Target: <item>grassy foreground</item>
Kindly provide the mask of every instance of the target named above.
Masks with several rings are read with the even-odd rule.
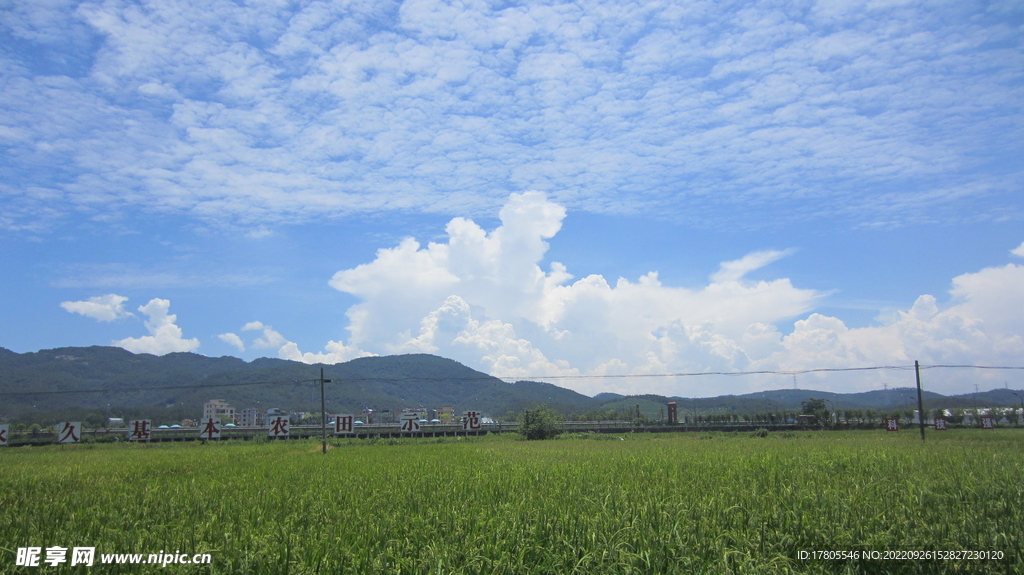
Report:
[[[532,573],[1010,573],[1024,571],[1024,468],[1021,430],[957,430],[931,434],[923,444],[916,433],[826,432],[752,437],[746,434],[681,434],[565,439],[543,442],[516,441],[507,436],[468,441],[336,442],[326,457],[313,442],[67,446],[0,449],[0,573],[64,572],[119,573]],[[211,553],[211,566],[99,565],[89,568],[15,566],[17,547],[52,547],[96,546],[96,563],[105,553]],[[1003,559],[801,559],[801,551],[859,552],[916,551],[997,551]]]

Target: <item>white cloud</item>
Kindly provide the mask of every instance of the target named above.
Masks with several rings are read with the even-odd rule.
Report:
[[[1011,250],[1011,253],[1018,256],[1023,257],[1024,257],[1024,242],[1022,242],[1022,244],[1013,250]]]
[[[744,277],[747,273],[763,267],[793,253],[793,249],[783,251],[764,251],[751,253],[738,260],[730,261],[721,263],[720,270],[711,276],[711,281],[715,283],[722,283],[734,281],[738,281]]]
[[[129,265],[114,263],[110,264],[78,264],[67,266],[64,276],[56,278],[51,282],[54,287],[63,288],[163,289],[174,288],[223,287],[239,287],[263,285],[276,281],[274,277],[252,273],[226,273],[221,269],[200,274],[194,269],[176,269],[180,264],[163,264],[149,269],[133,264]]]
[[[374,356],[375,354],[363,351],[354,346],[347,346],[340,342],[330,340],[325,347],[328,353],[302,353],[294,342],[288,342],[280,348],[278,354],[280,358],[312,364],[335,364],[351,360],[356,358]]]
[[[151,335],[138,338],[128,338],[113,342],[113,345],[123,348],[134,353],[148,353],[156,355],[163,355],[174,352],[190,352],[201,346],[198,339],[183,339],[183,331],[176,325],[177,315],[169,314],[170,300],[155,298],[137,309],[148,317],[144,324]]]
[[[233,346],[238,349],[239,352],[245,352],[245,346],[243,341],[237,334],[233,333],[226,333],[218,335],[218,337],[220,340]]]
[[[899,312],[884,325],[850,329],[839,319],[816,314],[796,323],[792,333],[777,340],[770,356],[762,351],[761,358],[751,364],[751,368],[795,370],[818,368],[843,368],[879,365],[912,365],[915,359],[926,365],[962,365],[1019,366],[1024,353],[1024,266],[1012,264],[1002,267],[988,268],[953,278],[952,304],[941,310],[934,296],[922,294],[909,310]],[[994,371],[962,373],[935,371],[927,374],[927,387],[935,391],[951,390],[960,393],[967,391],[964,380],[994,382],[1005,375]],[[872,388],[892,374],[860,376],[853,380],[859,389]]]
[[[468,219],[455,218],[447,225],[448,241],[421,245],[410,237],[393,248],[380,249],[373,261],[335,274],[330,285],[363,300],[348,310],[351,347],[387,353],[433,352],[501,376],[644,374],[716,371],[789,370],[921,363],[967,363],[1016,364],[1024,351],[1024,266],[1008,265],[954,278],[951,304],[942,309],[934,297],[922,295],[909,310],[897,313],[886,325],[850,329],[841,320],[816,313],[796,322],[787,336],[776,327],[813,309],[822,293],[793,286],[789,279],[751,281],[745,275],[793,251],[759,251],[722,264],[705,288],[689,289],[664,285],[654,271],[632,281],[621,278],[613,285],[597,274],[573,281],[565,265],[552,261],[545,272],[540,267],[550,240],[557,234],[566,211],[537,192],[512,195],[500,213],[501,225],[488,233]],[[563,380],[559,383],[586,392],[612,391],[710,394],[727,390],[694,389],[698,382],[651,378],[632,380]],[[815,386],[845,391],[873,388],[885,374],[870,373],[843,380],[821,380]],[[730,382],[729,392],[780,386],[777,376]],[[946,375],[930,374],[934,387],[952,383]]]
[[[819,294],[811,290],[795,289],[788,280],[742,282],[742,274],[782,257],[787,252],[760,252],[724,266],[719,281],[699,290],[663,286],[654,271],[633,282],[620,278],[613,287],[602,276],[591,275],[574,282],[563,264],[552,262],[547,273],[538,266],[549,246],[546,241],[557,234],[566,211],[539,192],[513,194],[500,212],[501,226],[488,233],[468,219],[456,218],[447,225],[448,242],[422,246],[408,238],[394,248],[380,250],[375,261],[336,273],[330,285],[364,300],[348,310],[353,345],[389,352],[429,352],[454,357],[503,377],[603,372],[611,365],[637,373],[648,373],[666,367],[696,365],[701,358],[738,365],[744,355],[734,340],[744,335],[751,324],[768,323],[808,311]]]
[[[262,331],[263,336],[255,340],[251,346],[255,349],[278,349],[278,358],[313,364],[317,363],[334,364],[348,361],[355,358],[376,355],[361,350],[356,346],[347,346],[341,342],[329,341],[325,347],[327,353],[321,353],[301,352],[297,344],[289,340],[270,326],[258,321],[254,321],[246,324],[242,327],[242,331]]]
[[[1000,195],[1019,217],[1013,194],[1021,179],[1014,143],[1021,140],[1018,33],[998,10],[975,6],[918,4],[780,12],[774,3],[754,2],[741,11],[714,5],[529,2],[513,5],[438,2],[245,4],[213,0],[198,10],[185,0],[143,4],[104,2],[25,3],[8,11],[5,25],[26,49],[3,54],[5,118],[0,139],[12,152],[3,179],[9,194],[0,225],[21,230],[81,211],[87,218],[126,208],[186,213],[210,223],[232,223],[259,237],[264,224],[316,221],[326,216],[394,208],[484,214],[515,189],[546,189],[574,209],[623,213],[648,210],[711,226],[763,226],[768,213],[775,225],[838,215],[866,225],[981,212],[970,198]],[[33,192],[44,188],[61,196],[61,202],[46,201]]]
[[[109,322],[133,315],[123,309],[123,305],[129,298],[113,294],[108,294],[103,296],[93,297],[86,301],[67,301],[60,304],[66,311],[86,316],[104,322]]]
[[[571,368],[566,361],[552,362],[528,340],[517,337],[513,325],[498,320],[480,321],[474,319],[469,304],[458,295],[448,296],[441,306],[422,319],[418,336],[398,344],[385,345],[389,353],[455,353],[461,356],[472,357],[489,372],[511,378],[540,373],[551,375],[579,375],[579,370]]]
[[[281,334],[273,329],[272,326],[265,325],[258,321],[246,323],[242,328],[242,331],[263,331],[263,336],[257,339],[252,343],[252,347],[256,349],[266,349],[279,348],[289,342]]]

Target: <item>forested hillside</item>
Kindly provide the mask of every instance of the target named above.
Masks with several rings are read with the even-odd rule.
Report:
[[[517,412],[540,402],[566,413],[585,412],[598,403],[591,398],[550,384],[534,382],[509,383],[474,370],[452,360],[425,354],[362,358],[336,365],[316,366],[285,360],[263,358],[248,362],[232,357],[210,358],[191,353],[175,353],[159,357],[147,354],[133,354],[117,347],[64,348],[19,354],[0,348],[0,416],[15,417],[31,412],[48,412],[75,409],[134,412],[157,408],[197,418],[205,401],[215,398],[226,400],[238,410],[250,407],[320,412],[319,368],[331,382],[325,386],[329,412],[358,412],[365,408],[395,410],[407,407],[474,409],[494,416]]]
[[[509,418],[533,405],[546,404],[568,417],[587,419],[629,419],[636,415],[659,420],[666,416],[665,403],[677,401],[680,417],[711,413],[761,413],[799,410],[803,401],[812,398],[827,400],[835,410],[866,409],[878,410],[915,408],[916,389],[900,388],[848,394],[788,388],[736,396],[693,398],[603,393],[592,398],[553,384],[528,381],[506,382],[445,358],[424,354],[361,358],[335,365],[319,366],[278,359],[261,358],[248,362],[232,357],[211,358],[192,353],[174,353],[162,356],[135,354],[117,347],[62,348],[19,354],[0,347],[0,419],[30,421],[76,417],[103,420],[107,417],[151,417],[168,421],[200,417],[203,403],[213,398],[226,400],[237,410],[253,407],[263,410],[274,407],[290,411],[320,412],[320,368],[331,382],[325,386],[328,412],[360,412],[365,408],[394,411],[405,407],[434,409],[449,405],[457,412],[473,409],[493,417]],[[925,391],[925,409],[1016,405],[1014,390],[995,389],[983,393],[948,397]]]

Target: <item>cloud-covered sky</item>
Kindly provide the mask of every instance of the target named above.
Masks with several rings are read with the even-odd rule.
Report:
[[[22,352],[63,345],[112,344],[151,354],[178,351],[335,362],[367,354],[434,352],[501,376],[580,375],[845,367],[912,362],[1021,364],[1023,308],[1024,9],[1019,2],[490,3],[486,2],[48,2],[4,3],[0,31],[0,237],[6,257],[1,276],[0,345]],[[652,379],[560,380],[574,389],[702,395],[788,386],[786,378]],[[934,374],[935,385],[962,391],[1007,384],[1013,374]],[[808,379],[806,387],[861,390],[905,376],[884,374]]]

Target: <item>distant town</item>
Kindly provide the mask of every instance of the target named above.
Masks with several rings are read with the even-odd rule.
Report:
[[[262,409],[253,407],[238,410],[223,399],[212,399],[205,402],[201,419],[183,419],[179,427],[199,427],[201,423],[213,420],[226,426],[241,427],[264,427],[271,421],[279,417],[287,417],[290,425],[317,425],[321,423],[321,414],[300,411],[290,412],[277,408]],[[453,406],[430,408],[420,406],[403,408],[396,410],[386,409],[376,410],[368,408],[363,409],[353,424],[358,425],[375,425],[397,423],[411,414],[418,414],[418,423],[449,425],[457,422]],[[327,413],[327,420],[330,425],[340,414]],[[480,423],[485,424],[495,423],[491,418],[483,417]],[[115,418],[110,418],[113,427],[122,422]]]

